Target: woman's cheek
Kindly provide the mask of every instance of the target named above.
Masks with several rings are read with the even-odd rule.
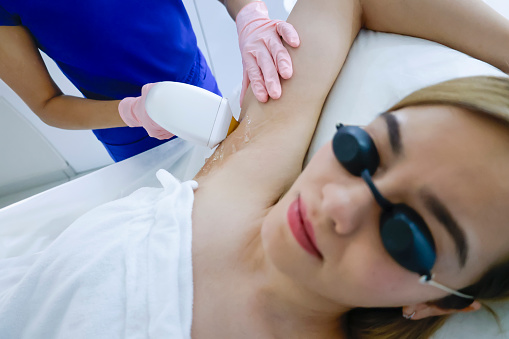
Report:
[[[387,255],[378,253],[370,253],[365,251],[356,255],[358,262],[358,267],[355,274],[355,279],[352,283],[358,286],[363,293],[366,299],[363,306],[367,307],[394,306],[394,302],[398,300],[400,296],[403,297],[405,293],[405,286],[408,286],[408,272],[403,269]],[[417,284],[417,275],[415,280]]]

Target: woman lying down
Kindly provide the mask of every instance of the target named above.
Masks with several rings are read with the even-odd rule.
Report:
[[[428,338],[452,312],[478,310],[484,302],[507,297],[509,290],[509,225],[509,79],[476,77],[450,81],[415,92],[364,128],[338,125],[336,134],[316,154],[303,171],[302,164],[327,94],[340,70],[355,36],[361,27],[421,37],[443,43],[488,62],[507,72],[509,24],[481,1],[401,0],[299,0],[289,19],[301,36],[301,47],[291,51],[294,68],[294,78],[283,82],[283,97],[262,105],[249,93],[243,104],[244,119],[238,129],[225,140],[193,181],[180,183],[164,170],[157,174],[164,188],[144,188],[123,199],[96,208],[76,221],[42,253],[1,261],[0,338]]]

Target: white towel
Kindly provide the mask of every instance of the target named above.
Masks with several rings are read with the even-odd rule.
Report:
[[[159,170],[157,176],[164,188],[142,188],[125,198],[107,203],[82,216],[71,225],[45,251],[27,256],[11,258],[0,261],[0,338],[109,338],[190,338],[193,294],[191,244],[191,215],[196,181],[181,183],[165,170]]]

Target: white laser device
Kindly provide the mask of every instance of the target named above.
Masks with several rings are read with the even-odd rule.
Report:
[[[168,131],[185,140],[212,148],[227,137],[238,125],[237,119],[233,115],[227,99],[201,88],[187,84],[167,81],[158,83],[150,89],[145,102],[146,111],[152,120]]]

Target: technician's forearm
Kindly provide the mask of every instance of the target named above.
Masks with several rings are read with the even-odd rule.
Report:
[[[32,37],[29,31],[23,26],[0,26],[0,78],[19,95],[22,100],[46,123],[56,127],[68,129],[86,129],[125,126],[118,112],[118,101],[99,101],[68,96],[63,95],[61,91],[51,78]]]
[[[56,127],[66,129],[97,129],[126,126],[119,114],[118,109],[119,100],[106,101],[101,101],[81,98],[63,95],[59,95],[47,101],[44,106],[32,108],[37,115],[47,124]]]
[[[240,10],[246,5],[251,2],[256,1],[261,1],[259,0],[219,0],[226,8],[229,14],[234,21],[235,21],[237,15]]]
[[[374,30],[413,36],[435,41],[470,55],[491,64],[509,74],[509,21],[480,0],[361,0],[363,11],[363,19],[364,27]]]

